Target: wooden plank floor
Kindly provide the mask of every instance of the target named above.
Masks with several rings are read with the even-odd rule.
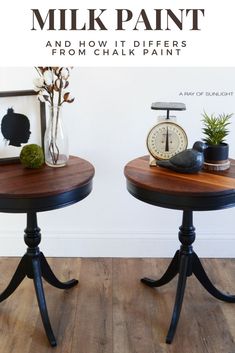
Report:
[[[32,280],[25,279],[12,296],[0,304],[0,353],[47,353],[51,352],[64,353],[235,353],[235,305],[222,302],[210,296],[201,286],[194,277],[188,278],[186,293],[179,323],[175,338],[171,345],[165,344],[165,338],[170,321],[176,288],[176,278],[169,284],[156,290],[144,286],[138,280],[143,276],[159,277],[164,271],[170,260],[164,259],[63,259],[53,258],[48,261],[60,279],[79,278],[80,284],[76,287],[66,291],[57,289],[45,283],[44,284],[49,313],[54,332],[57,338],[58,345],[55,349],[50,347],[45,336],[34,291]],[[225,259],[206,259],[203,263],[214,284],[225,291],[235,292],[235,260]],[[16,268],[19,258],[0,258],[0,288],[4,289]]]

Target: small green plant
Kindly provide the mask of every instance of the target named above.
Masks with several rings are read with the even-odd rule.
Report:
[[[202,121],[204,124],[204,126],[202,130],[205,137],[203,140],[205,142],[209,145],[218,145],[225,142],[225,138],[229,133],[229,129],[228,131],[227,126],[231,123],[230,120],[233,114],[224,114],[224,113],[217,116],[216,117],[213,113],[210,117],[206,112],[204,112]]]

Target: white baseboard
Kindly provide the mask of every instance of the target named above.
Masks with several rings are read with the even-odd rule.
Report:
[[[180,244],[176,235],[173,239],[172,232],[162,233],[161,234],[149,232],[119,232],[121,233],[105,232],[96,233],[88,232],[76,232],[74,231],[65,233],[60,231],[47,232],[43,235],[40,247],[46,256],[59,257],[172,257],[175,251],[179,248]],[[227,234],[221,237],[221,234],[216,234],[214,231],[213,234],[204,234],[197,238],[194,244],[194,248],[200,257],[235,258],[235,234]],[[25,251],[26,247],[24,243],[23,238],[14,232],[5,232],[1,231],[0,241],[0,256],[21,256]]]

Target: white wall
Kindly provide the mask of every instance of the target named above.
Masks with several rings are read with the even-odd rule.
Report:
[[[177,101],[186,103],[187,111],[177,114],[178,122],[182,124],[188,134],[190,146],[201,137],[201,114],[204,108],[209,113],[235,112],[235,96],[217,97],[181,97],[179,92],[192,91],[196,92],[217,91],[235,92],[235,68],[131,68],[74,68],[71,77],[71,91],[77,100],[72,104],[63,107],[70,140],[70,153],[87,159],[93,163],[96,169],[93,193],[81,202],[68,208],[38,214],[39,223],[43,234],[41,247],[48,256],[171,256],[178,246],[177,234],[181,219],[181,212],[154,207],[143,203],[133,198],[126,190],[123,167],[130,160],[147,153],[145,143],[147,133],[156,120],[156,113],[149,108],[154,101]],[[235,208],[211,212],[195,212],[194,221],[198,235],[195,248],[201,256],[222,257],[235,257],[235,234],[234,225]],[[23,240],[23,230],[25,226],[25,215],[16,215],[0,214],[0,255],[21,255],[25,248]],[[33,68],[0,68],[0,90],[31,89],[33,77],[37,74]],[[231,126],[231,131],[228,141],[230,145],[230,156],[235,158],[235,121]]]

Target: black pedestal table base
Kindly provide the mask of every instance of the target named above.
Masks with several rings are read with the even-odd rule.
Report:
[[[27,225],[24,238],[25,242],[28,247],[26,253],[22,258],[8,286],[0,295],[0,302],[8,298],[17,288],[26,276],[34,281],[34,285],[38,303],[42,320],[48,340],[52,346],[56,346],[56,340],[52,330],[48,314],[42,281],[42,277],[50,284],[55,287],[61,289],[68,289],[78,284],[78,281],[74,279],[64,282],[59,281],[52,271],[44,255],[40,251],[38,246],[41,240],[40,229],[37,224],[37,217],[36,213],[27,213]]]
[[[180,314],[184,295],[187,278],[193,274],[194,274],[205,289],[214,297],[223,301],[231,303],[235,303],[235,295],[228,295],[223,293],[214,287],[207,275],[197,255],[193,250],[192,244],[195,239],[195,229],[193,225],[192,215],[192,211],[183,211],[183,218],[182,225],[179,232],[179,239],[182,244],[180,250],[177,251],[165,273],[159,280],[155,280],[147,278],[142,278],[141,282],[151,287],[159,287],[168,283],[179,273],[178,282],[174,307],[171,322],[166,339],[166,343],[171,343],[174,337]]]

